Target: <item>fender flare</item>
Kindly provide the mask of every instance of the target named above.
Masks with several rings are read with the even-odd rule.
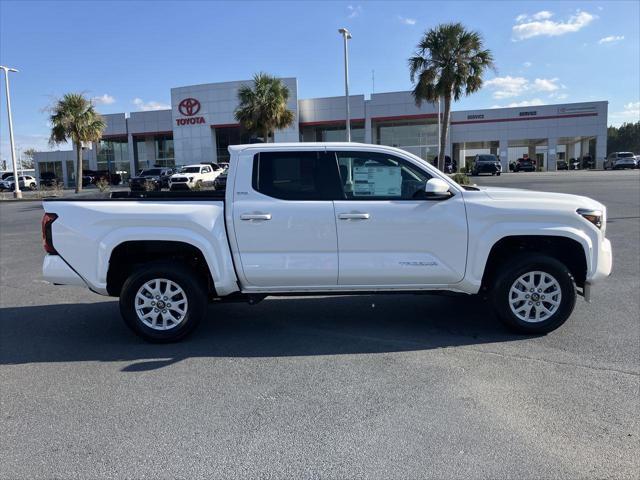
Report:
[[[213,232],[215,236],[214,243],[209,239],[193,231],[172,227],[155,227],[151,229],[143,227],[123,227],[112,231],[100,240],[98,245],[97,266],[98,280],[106,290],[107,276],[111,256],[115,248],[123,243],[131,241],[166,241],[186,243],[196,248],[202,253],[214,283],[217,293],[222,296],[238,290],[237,281],[227,241],[224,232]]]
[[[595,270],[593,250],[593,240],[582,230],[564,225],[534,224],[519,224],[510,223],[506,224],[498,224],[487,230],[479,236],[475,236],[469,244],[468,258],[471,264],[467,270],[468,274],[467,280],[479,286],[482,280],[491,251],[498,242],[508,237],[529,236],[543,236],[564,237],[575,241],[581,245],[585,256],[585,263],[587,267],[587,276]],[[471,245],[475,245],[473,251]]]

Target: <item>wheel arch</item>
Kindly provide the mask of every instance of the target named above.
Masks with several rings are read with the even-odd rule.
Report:
[[[152,235],[147,231],[135,230],[127,232],[117,231],[100,241],[98,256],[98,271],[108,294],[117,296],[124,280],[123,275],[131,272],[133,267],[146,262],[172,259],[190,262],[191,266],[201,273],[210,285],[210,292],[219,295],[226,295],[238,290],[237,281],[224,232],[212,241],[194,232],[171,228],[163,229],[155,228]]]
[[[559,235],[532,235],[511,235],[502,237],[492,245],[485,262],[482,276],[481,287],[484,291],[490,288],[506,258],[520,253],[534,253],[548,255],[562,263],[569,269],[579,287],[584,287],[589,267],[584,243],[577,239],[569,236]]]

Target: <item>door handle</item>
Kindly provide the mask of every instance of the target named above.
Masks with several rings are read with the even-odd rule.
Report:
[[[267,213],[257,213],[255,214],[241,214],[240,219],[245,221],[252,220],[261,220],[265,221],[267,220],[271,220],[271,214]]]
[[[340,213],[338,216],[339,219],[344,220],[366,220],[370,218],[370,214],[368,213]]]

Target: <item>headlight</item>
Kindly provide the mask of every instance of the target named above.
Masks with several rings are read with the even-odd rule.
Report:
[[[587,209],[581,209],[583,208],[577,210],[577,213],[597,227],[599,229],[603,229],[604,223],[604,217],[603,212],[599,210]]]

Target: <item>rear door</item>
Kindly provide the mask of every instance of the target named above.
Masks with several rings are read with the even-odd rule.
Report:
[[[252,157],[241,156],[241,164],[237,166],[237,173],[234,187],[233,221],[238,253],[242,270],[241,274],[247,287],[324,287],[337,285],[338,272],[337,236],[333,200],[341,192],[335,156],[328,158],[325,151],[302,149],[295,151],[264,151]]]
[[[426,182],[431,176],[423,166],[392,154],[375,152],[336,151],[345,199],[335,201],[339,259],[339,285],[408,287],[453,284],[462,280],[465,272],[467,244],[467,224],[464,203],[460,192],[445,200],[427,200],[423,194]]]

